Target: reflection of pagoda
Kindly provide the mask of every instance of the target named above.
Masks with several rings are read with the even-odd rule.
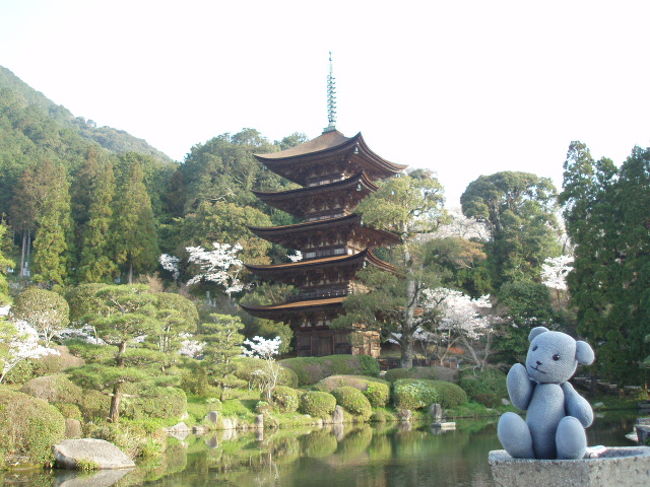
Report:
[[[400,240],[394,234],[362,226],[360,216],[352,213],[360,200],[377,189],[373,181],[393,176],[406,167],[386,161],[369,150],[360,133],[350,139],[333,129],[312,140],[280,152],[255,156],[272,171],[304,187],[299,189],[275,193],[255,192],[257,196],[268,204],[303,219],[303,223],[274,227],[251,227],[252,232],[262,238],[288,248],[301,250],[304,261],[274,265],[246,265],[249,269],[263,279],[292,284],[298,288],[298,293],[285,303],[266,306],[241,306],[254,316],[290,323],[296,337],[296,349],[299,356],[318,356],[343,353],[379,355],[379,333],[372,331],[364,331],[362,326],[355,330],[330,329],[328,324],[342,310],[342,303],[346,296],[355,290],[354,275],[362,267],[370,265],[389,271],[393,270],[392,266],[376,257],[371,249],[376,246],[395,244]]]
[[[302,223],[268,228],[250,227],[253,233],[264,239],[301,252],[304,260],[292,263],[273,265],[246,265],[262,279],[292,284],[298,288],[298,292],[285,303],[263,306],[241,306],[253,316],[289,323],[296,335],[296,351],[299,356],[319,356],[335,354],[364,354],[378,356],[380,351],[379,332],[365,330],[362,323],[351,330],[329,328],[330,321],[342,311],[342,301],[359,287],[353,280],[357,270],[369,265],[388,271],[394,271],[393,267],[375,256],[371,248],[397,243],[400,239],[394,234],[362,226],[360,216],[353,213],[354,209],[363,198],[377,189],[374,181],[395,175],[406,167],[389,162],[376,155],[368,148],[360,133],[349,139],[334,128],[335,111],[334,84],[330,57],[330,72],[328,78],[328,113],[329,125],[320,137],[280,152],[256,155],[257,159],[273,172],[299,184],[303,188],[277,193],[254,193],[264,202],[304,220]]]

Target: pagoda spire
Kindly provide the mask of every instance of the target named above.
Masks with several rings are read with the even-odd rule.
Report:
[[[329,71],[327,79],[327,98],[328,126],[324,129],[323,133],[331,132],[336,130],[335,126],[336,118],[336,95],[335,78],[333,73],[332,52],[329,50]]]

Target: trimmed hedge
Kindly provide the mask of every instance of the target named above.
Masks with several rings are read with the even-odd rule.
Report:
[[[272,392],[271,396],[272,398],[274,408],[280,412],[287,413],[295,412],[298,408],[300,404],[300,396],[298,391],[292,388],[284,386],[276,386]]]
[[[438,390],[434,381],[423,379],[398,379],[393,384],[393,402],[396,407],[402,409],[407,409],[412,410],[426,408],[432,404],[439,402],[440,395]]]
[[[483,371],[466,370],[462,372],[459,382],[459,386],[466,392],[470,399],[483,404],[488,407],[496,407],[500,405],[502,398],[508,398],[506,379],[506,374],[496,369],[487,369]]]
[[[179,418],[187,411],[187,398],[185,392],[179,388],[171,387],[153,387],[142,391],[136,397],[123,397],[121,404],[121,413],[124,417],[137,420],[156,418],[162,419]]]
[[[438,366],[431,366],[429,367],[414,367],[409,369],[403,368],[397,368],[388,370],[383,378],[386,380],[392,382],[399,379],[405,379],[409,378],[414,379],[420,379],[439,380],[451,382],[457,382],[459,374],[458,369],[454,369]]]
[[[265,367],[262,359],[250,357],[240,357],[233,361],[235,368],[234,375],[238,378],[244,380],[250,384],[253,377],[253,373],[257,370]],[[278,381],[278,385],[290,387],[294,388],[298,386],[299,382],[298,377],[294,371],[289,368],[281,367]]]
[[[81,403],[79,405],[82,413],[85,419],[90,420],[101,418],[104,419],[108,417],[111,399],[108,395],[95,390],[85,390]]]
[[[388,402],[390,398],[390,388],[389,383],[383,380],[366,376],[344,375],[334,375],[326,378],[318,382],[315,387],[317,390],[329,392],[338,387],[345,386],[351,386],[361,391],[368,399],[372,407],[384,407]]]
[[[57,374],[42,377],[38,377],[29,381],[22,386],[21,392],[25,393],[37,398],[50,402],[60,402],[77,404],[81,402],[83,392],[81,388],[72,382],[64,374]]]
[[[54,403],[53,405],[59,410],[65,419],[74,419],[82,421],[83,417],[80,408],[76,404],[66,403]]]
[[[365,355],[331,355],[320,357],[299,357],[286,359],[279,362],[282,366],[292,370],[297,374],[299,385],[312,385],[327,377],[334,375],[359,375],[375,377],[379,376],[379,364],[375,358]]]
[[[339,405],[352,414],[359,417],[365,421],[369,419],[372,413],[372,408],[368,399],[364,396],[362,392],[355,388],[350,386],[342,386],[333,390],[332,394],[336,399],[338,405]]]
[[[52,446],[65,438],[65,419],[57,409],[46,402],[23,393],[8,390],[0,389],[0,468],[6,461],[13,462],[23,456],[29,464],[47,465],[53,461]]]
[[[303,394],[300,399],[300,412],[318,418],[330,418],[332,415],[336,406],[336,398],[331,394],[327,392],[313,391],[308,391]]]
[[[443,381],[434,381],[434,386],[438,392],[439,396],[439,402],[443,408],[453,408],[465,403],[468,401],[468,397],[465,391],[460,387],[454,383]]]

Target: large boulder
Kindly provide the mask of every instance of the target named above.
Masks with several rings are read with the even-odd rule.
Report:
[[[116,446],[105,440],[89,438],[81,439],[67,439],[53,446],[53,451],[57,467],[67,469],[79,469],[83,466],[87,467],[89,465],[97,469],[118,469],[131,468],[135,467],[134,462]]]

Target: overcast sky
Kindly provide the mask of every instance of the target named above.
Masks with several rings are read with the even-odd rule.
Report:
[[[361,131],[370,147],[386,160],[433,169],[445,186],[449,205],[454,206],[466,185],[480,175],[506,170],[527,171],[552,178],[560,186],[563,163],[570,140],[583,140],[597,157],[608,156],[620,164],[635,145],[650,146],[650,77],[649,46],[650,1],[405,1],[329,1],[69,0],[0,0],[0,64],[55,102],[98,124],[124,129],[180,161],[193,145],[225,132],[235,133],[245,127],[255,128],[272,141],[298,131],[313,138],[327,125],[326,86],[328,50],[333,50],[338,102],[337,128],[348,136]]]

